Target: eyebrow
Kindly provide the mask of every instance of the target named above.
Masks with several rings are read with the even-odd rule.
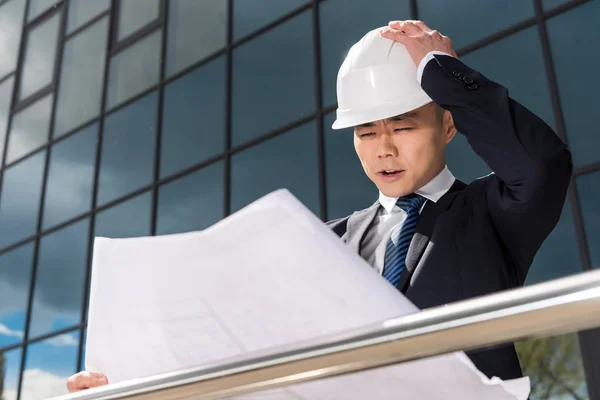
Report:
[[[418,119],[418,114],[415,112],[409,112],[402,114],[391,117],[384,120],[388,123],[398,122],[409,119]],[[360,124],[362,125],[357,125],[356,128],[367,128],[374,127],[376,123],[372,122],[369,122],[371,123]]]

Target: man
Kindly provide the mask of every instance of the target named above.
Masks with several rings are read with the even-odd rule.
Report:
[[[566,146],[542,120],[509,97],[507,90],[465,65],[456,58],[450,39],[429,28],[421,21],[393,21],[385,28],[367,33],[350,51],[338,74],[338,109],[334,129],[353,127],[355,148],[366,174],[380,190],[379,200],[370,207],[328,224],[339,236],[421,309],[432,307],[523,285],[530,265],[541,244],[556,225],[563,206],[572,171],[571,155]],[[444,149],[458,131],[464,134],[475,152],[481,156],[494,173],[467,185],[455,179],[445,165]],[[467,353],[477,367],[488,376],[510,379],[522,376],[514,345],[508,345]],[[68,389],[73,391],[108,383],[102,374],[84,372],[69,378]]]

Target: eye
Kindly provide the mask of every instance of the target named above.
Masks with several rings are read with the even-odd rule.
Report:
[[[366,132],[368,133],[363,133],[358,136],[361,138],[362,138],[374,135],[376,133],[372,132]]]
[[[412,128],[410,127],[406,127],[402,128],[397,128],[394,130],[395,132],[406,131],[412,130]]]

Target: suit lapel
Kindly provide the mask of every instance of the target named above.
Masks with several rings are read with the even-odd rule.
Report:
[[[360,254],[360,246],[365,235],[369,227],[376,216],[380,206],[379,201],[376,201],[373,205],[366,209],[353,213],[349,218],[347,224],[346,233],[343,238],[350,247],[358,254]]]
[[[425,250],[429,242],[438,216],[449,208],[453,200],[460,191],[466,187],[466,184],[456,179],[454,183],[448,191],[440,199],[437,203],[427,201],[417,223],[415,234],[409,246],[405,262],[405,269],[400,280],[399,288],[403,288],[408,281],[422,257]]]

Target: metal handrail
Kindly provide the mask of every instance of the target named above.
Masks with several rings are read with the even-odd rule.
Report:
[[[161,400],[182,399],[192,397],[196,400],[218,399],[361,370],[438,355],[454,351],[482,348],[528,338],[558,335],[600,326],[600,271],[592,271],[569,277],[455,303],[422,311],[415,314],[385,321],[374,326],[341,334],[328,336],[316,341],[224,361],[187,370],[120,383],[58,397],[62,400],[106,400],[110,399]]]

